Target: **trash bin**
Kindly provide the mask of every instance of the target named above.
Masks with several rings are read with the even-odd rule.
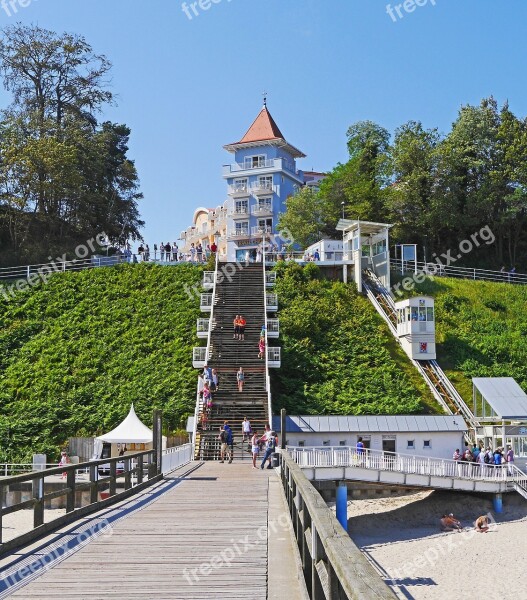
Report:
[[[273,453],[272,456],[271,460],[271,464],[273,468],[278,468],[280,465],[280,454],[278,453]]]

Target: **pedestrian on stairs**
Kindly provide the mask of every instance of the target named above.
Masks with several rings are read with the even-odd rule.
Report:
[[[259,343],[259,352],[258,357],[259,359],[263,359],[265,354],[266,345],[265,342],[265,338],[260,338]]]
[[[212,391],[215,392],[219,391],[219,376],[216,369],[212,369]]]
[[[239,322],[240,316],[238,315],[236,315],[233,321],[234,332],[233,339],[238,340],[239,338]]]
[[[236,376],[237,380],[238,390],[240,393],[244,391],[243,390],[245,375],[242,367],[240,367],[238,371]]]
[[[250,422],[247,417],[244,417],[244,419],[242,422],[242,428],[243,440],[244,442],[250,439],[252,431]]]
[[[239,329],[239,340],[244,341],[245,330],[247,322],[246,321],[242,315],[241,316],[240,314],[238,323]]]

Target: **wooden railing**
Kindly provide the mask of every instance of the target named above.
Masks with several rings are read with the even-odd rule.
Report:
[[[12,505],[0,508],[0,556],[9,550],[27,543],[56,528],[117,501],[125,498],[162,478],[161,467],[156,450],[150,450],[120,457],[101,459],[84,463],[67,465],[0,479],[0,498],[4,497],[4,490],[8,490],[10,486],[31,483],[31,498]],[[2,521],[4,516],[26,509],[33,509],[33,530],[2,544]],[[45,523],[44,513],[46,502],[65,496],[66,514]],[[89,492],[89,502],[80,508],[75,508],[76,496],[80,492]],[[64,486],[52,491],[46,492],[45,487],[46,483],[61,483],[61,479],[49,479],[62,475]],[[107,498],[101,498],[100,492],[107,493]],[[100,473],[103,469],[108,473],[107,477]]]
[[[311,485],[298,466],[286,452],[281,452],[282,462],[281,477],[297,543],[299,548],[304,578],[311,600],[392,600],[396,597],[353,542],[315,488]]]

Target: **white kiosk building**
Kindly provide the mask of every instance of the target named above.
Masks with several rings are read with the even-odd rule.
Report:
[[[409,357],[414,360],[436,360],[434,299],[426,296],[420,296],[397,302],[395,304],[397,319],[397,333],[403,348]]]

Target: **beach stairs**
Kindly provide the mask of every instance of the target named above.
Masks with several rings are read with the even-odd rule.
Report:
[[[197,426],[195,452],[197,460],[215,460],[219,458],[220,442],[218,438],[220,428],[227,419],[234,435],[234,458],[249,461],[251,457],[248,441],[243,442],[242,421],[247,416],[253,429],[263,434],[265,425],[269,422],[268,407],[268,396],[266,388],[266,360],[258,358],[258,345],[261,328],[265,322],[264,281],[263,267],[262,263],[246,265],[231,263],[225,271],[232,274],[217,282],[216,287],[211,337],[209,366],[217,370],[220,380],[219,390],[213,394],[213,407],[205,429],[200,421]],[[233,340],[233,321],[236,315],[242,314],[247,322],[244,341]],[[243,393],[238,392],[236,374],[239,367],[243,367],[246,376]]]
[[[410,359],[430,389],[435,398],[443,408],[448,415],[461,415],[470,428],[475,431],[480,425],[473,413],[458,392],[447,376],[435,360],[427,360],[419,361]],[[393,336],[400,343],[397,333],[397,321],[395,303],[390,293],[371,270],[365,270],[363,274],[363,285],[366,295],[374,307],[387,324]],[[475,442],[470,433],[466,437],[469,443]]]

